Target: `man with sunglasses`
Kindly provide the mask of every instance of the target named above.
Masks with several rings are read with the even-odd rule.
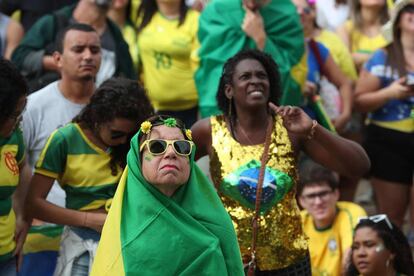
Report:
[[[300,172],[300,180],[298,188],[299,200],[301,206],[305,209],[301,212],[304,231],[309,238],[309,248],[311,259],[311,264],[314,275],[323,275],[327,276],[340,275],[349,250],[352,244],[353,229],[358,222],[358,218],[362,216],[366,216],[366,212],[359,206],[351,202],[338,202],[339,196],[338,181],[333,172],[311,161],[306,161]]]

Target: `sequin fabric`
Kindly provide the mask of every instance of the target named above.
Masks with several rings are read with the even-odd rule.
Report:
[[[297,174],[294,155],[286,129],[282,126],[282,119],[276,115],[274,129],[271,139],[269,159],[266,165],[266,169],[275,170],[285,173],[293,180],[293,186],[283,194],[283,198],[261,215],[257,244],[257,265],[261,271],[280,269],[293,264],[306,256],[308,249],[307,239],[302,229],[299,209],[295,200]],[[210,161],[210,170],[213,181],[218,189],[224,205],[231,217],[238,236],[239,245],[244,259],[249,258],[252,235],[252,219],[254,215],[254,208],[248,207],[229,195],[226,191],[230,185],[225,180],[241,167],[255,160],[260,163],[260,159],[265,145],[240,145],[231,135],[222,116],[211,117],[212,139],[213,152]]]

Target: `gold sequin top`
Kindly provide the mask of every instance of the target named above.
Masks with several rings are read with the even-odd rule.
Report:
[[[258,268],[262,270],[276,270],[292,265],[306,256],[308,249],[307,239],[302,229],[300,212],[295,199],[297,175],[294,155],[286,129],[282,126],[282,119],[276,115],[274,130],[271,137],[270,152],[268,161],[266,165],[265,179],[263,185],[261,217],[258,235],[256,255]],[[240,145],[231,135],[222,116],[211,117],[212,139],[213,152],[210,161],[210,170],[213,181],[218,189],[224,205],[231,217],[238,236],[239,244],[243,258],[250,256],[250,248],[252,237],[252,219],[254,215],[254,208],[257,178],[260,167],[260,159],[265,145]]]

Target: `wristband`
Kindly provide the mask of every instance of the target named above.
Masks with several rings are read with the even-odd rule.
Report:
[[[319,123],[315,120],[313,120],[312,123],[312,125],[307,136],[307,140],[311,140],[314,136],[316,128],[316,127],[318,124]]]

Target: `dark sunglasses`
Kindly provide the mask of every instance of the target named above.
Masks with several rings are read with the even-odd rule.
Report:
[[[140,148],[141,152],[146,145],[148,150],[151,154],[156,155],[161,155],[165,153],[167,149],[168,145],[172,145],[173,149],[174,150],[176,154],[183,156],[188,156],[191,154],[194,143],[192,141],[184,140],[173,140],[156,139],[152,139],[144,141]]]

